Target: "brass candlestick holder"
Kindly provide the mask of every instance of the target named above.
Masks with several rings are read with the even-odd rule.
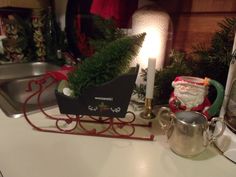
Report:
[[[144,111],[140,113],[141,118],[146,119],[151,119],[155,118],[155,116],[153,112],[152,111],[152,99],[150,98],[145,98],[145,106]]]

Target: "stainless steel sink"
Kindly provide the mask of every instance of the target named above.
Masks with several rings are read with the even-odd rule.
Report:
[[[32,91],[26,92],[28,85],[28,81],[38,79],[41,77],[48,71],[52,71],[60,69],[59,67],[48,63],[38,62],[34,63],[12,64],[0,65],[0,106],[2,110],[7,116],[16,118],[22,116],[22,110],[23,104],[28,97],[38,89],[38,85],[32,84]],[[55,96],[54,91],[57,86],[58,85],[54,84],[43,92],[41,96],[40,102],[44,107],[48,107],[56,105],[56,100]],[[32,97],[27,104],[27,112],[31,113],[39,111],[36,97]],[[48,79],[44,85],[47,85],[52,82],[52,79]]]

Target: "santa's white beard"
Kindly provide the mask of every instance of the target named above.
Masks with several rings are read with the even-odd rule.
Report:
[[[175,85],[174,94],[179,100],[180,101],[182,106],[186,106],[187,110],[189,110],[193,108],[193,107],[197,107],[198,105],[202,104],[205,98],[207,90],[203,87],[186,86],[184,87],[181,85]]]

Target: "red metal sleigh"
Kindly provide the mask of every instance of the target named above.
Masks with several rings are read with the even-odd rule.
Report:
[[[89,88],[84,94],[79,97],[75,98],[68,97],[57,91],[55,93],[60,113],[57,115],[48,113],[45,109],[41,102],[41,98],[45,91],[60,81],[52,79],[52,75],[48,74],[45,75],[39,79],[29,81],[27,91],[31,93],[25,101],[23,105],[23,114],[28,123],[35,129],[39,131],[65,134],[82,135],[129,139],[146,140],[153,141],[155,136],[147,131],[148,135],[139,134],[144,131],[143,130],[152,126],[151,122],[146,122],[142,123],[138,122],[134,112],[127,111],[130,99],[134,86],[138,71],[138,67],[131,69],[129,72],[124,74],[113,80],[98,87]],[[45,120],[51,124],[47,126],[38,124],[34,117],[27,114],[27,106],[31,99],[37,98],[38,109],[41,111],[42,116],[40,118]]]

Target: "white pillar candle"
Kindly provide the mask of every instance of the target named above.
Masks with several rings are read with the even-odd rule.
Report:
[[[146,98],[152,99],[153,98],[154,86],[155,76],[156,60],[155,58],[149,58],[148,61],[147,79],[146,90]]]

